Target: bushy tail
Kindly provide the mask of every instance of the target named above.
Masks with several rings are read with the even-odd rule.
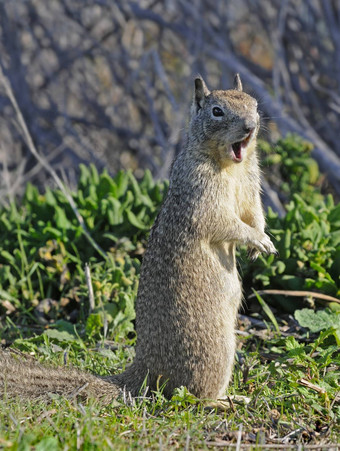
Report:
[[[68,367],[57,367],[44,366],[29,357],[24,357],[9,351],[0,350],[0,399],[18,397],[20,398],[31,399],[51,400],[51,395],[56,394],[72,399],[80,398],[83,400],[91,398],[100,400],[103,404],[107,404],[119,396],[120,392],[118,385],[105,381],[100,378],[90,374],[81,372],[76,369]]]

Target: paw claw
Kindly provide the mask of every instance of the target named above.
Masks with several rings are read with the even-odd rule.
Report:
[[[259,237],[259,239],[252,242],[251,244],[251,248],[248,253],[249,258],[253,260],[255,260],[260,254],[261,253],[278,255],[278,253],[274,245],[270,239],[268,235],[264,234],[263,235]]]

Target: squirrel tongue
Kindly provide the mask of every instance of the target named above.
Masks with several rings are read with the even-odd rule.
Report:
[[[242,159],[242,142],[237,142],[233,144],[232,145],[232,150],[234,154],[236,162],[237,161],[241,161]]]

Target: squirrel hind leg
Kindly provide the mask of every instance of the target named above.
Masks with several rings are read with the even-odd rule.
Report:
[[[108,383],[117,387],[120,391],[120,393],[129,393],[129,396],[136,397],[143,395],[144,396],[150,393],[149,387],[148,372],[142,368],[134,362],[122,373],[116,374],[115,375],[102,377],[102,380]]]

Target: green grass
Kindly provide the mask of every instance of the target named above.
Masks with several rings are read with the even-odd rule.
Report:
[[[300,330],[286,337],[284,331],[296,323],[279,319],[280,331],[249,325],[246,321],[240,325],[239,349],[232,383],[227,394],[244,396],[250,399],[250,404],[233,401],[226,410],[216,409],[198,400],[183,388],[178,389],[171,400],[166,400],[159,391],[151,398],[141,397],[135,400],[128,399],[116,401],[110,406],[104,407],[91,400],[86,406],[60,398],[53,398],[49,404],[25,402],[21,400],[0,401],[0,448],[17,450],[32,449],[39,450],[86,449],[208,449],[214,444],[236,444],[238,439],[256,449],[267,443],[279,449],[281,445],[336,443],[340,441],[340,417],[339,394],[340,360],[339,349],[331,332],[310,336],[308,332],[303,334]],[[118,342],[112,348],[112,342],[102,339],[99,343],[92,339],[77,338],[73,340],[62,335],[50,337],[47,331],[30,339],[17,339],[14,344],[17,348],[35,355],[41,360],[61,366],[66,350],[69,362],[82,369],[98,374],[109,374],[117,371],[133,359],[133,341],[117,337]],[[313,388],[302,385],[301,378],[320,388],[319,392]]]

